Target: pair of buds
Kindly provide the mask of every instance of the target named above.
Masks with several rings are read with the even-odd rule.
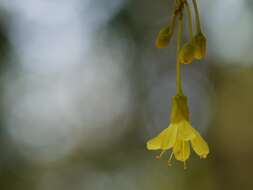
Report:
[[[189,43],[185,43],[181,49],[180,50],[178,56],[178,58],[181,64],[191,64],[194,59],[201,60],[205,57],[206,51],[206,38],[203,34],[202,32],[200,33],[198,33]]]
[[[187,0],[175,0],[174,4],[173,13],[170,23],[170,24],[162,28],[159,32],[156,41],[156,47],[159,48],[166,48],[169,44],[174,32],[174,30],[176,23],[177,17],[179,17],[179,19],[182,23],[183,13],[183,11],[186,6],[188,15],[189,22],[189,26],[190,38],[191,38],[190,42],[185,43],[182,47],[179,47],[178,55],[177,55],[180,63],[183,64],[191,64],[194,59],[201,60],[205,57],[206,51],[206,42],[207,42],[206,38],[202,32],[200,24],[200,20],[199,13],[197,5],[196,0],[192,0],[193,2],[196,18],[196,29],[197,31],[195,36],[193,36],[192,25],[192,21],[191,10]]]

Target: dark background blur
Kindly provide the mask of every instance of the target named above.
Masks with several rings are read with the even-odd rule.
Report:
[[[193,153],[188,163],[188,169],[184,172],[182,164],[175,161],[170,169],[166,165],[167,154],[160,162],[153,159],[158,152],[148,152],[145,147],[146,141],[168,126],[171,98],[175,93],[175,38],[169,48],[161,50],[154,47],[155,37],[160,28],[168,22],[172,4],[172,0],[7,0],[0,0],[0,157],[0,190],[168,190],[195,190],[252,189],[253,153],[253,43],[252,0],[199,0],[204,32],[208,39],[208,54],[206,59],[183,67],[183,85],[185,93],[189,98],[192,124],[197,128],[209,143],[211,152],[206,160],[201,160]]]

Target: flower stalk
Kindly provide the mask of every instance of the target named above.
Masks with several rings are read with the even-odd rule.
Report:
[[[193,28],[192,19],[192,15],[190,7],[187,0],[185,0],[186,9],[187,9],[188,18],[189,26],[190,39],[192,42],[193,38]]]
[[[192,0],[193,4],[196,17],[196,25],[197,33],[202,33],[201,27],[201,23],[199,11],[198,7],[197,2],[196,0]]]
[[[179,95],[183,95],[182,85],[181,74],[181,64],[179,59],[179,55],[181,47],[182,34],[183,30],[183,14],[180,14],[179,19],[178,35],[177,44],[177,59],[176,63],[177,73],[177,84],[176,82],[177,90],[177,94]]]

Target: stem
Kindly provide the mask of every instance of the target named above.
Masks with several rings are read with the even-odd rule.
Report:
[[[181,67],[180,69],[181,65],[179,59],[179,53],[181,45],[182,34],[183,28],[183,13],[181,13],[179,17],[179,26],[178,31],[177,48],[177,79],[176,83],[177,89],[177,95],[183,95],[182,86],[181,75],[181,71],[180,73]]]
[[[176,0],[174,0],[173,11],[173,13],[170,21],[171,25],[172,34],[174,31],[174,30],[176,23],[176,16],[177,18],[176,11],[177,4]]]
[[[196,0],[192,0],[193,2],[195,12],[196,18],[196,23],[197,33],[200,33],[202,31],[201,28],[201,24],[199,12],[198,7]]]
[[[192,40],[193,38],[193,34],[192,19],[192,15],[190,7],[187,1],[188,0],[185,0],[185,4],[187,9],[188,18],[189,26],[190,39]]]

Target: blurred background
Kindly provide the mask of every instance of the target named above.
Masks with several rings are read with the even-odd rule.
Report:
[[[183,66],[183,85],[185,93],[189,98],[192,123],[208,141],[211,153],[206,160],[201,160],[193,153],[188,162],[188,169],[183,171],[183,165],[174,160],[172,167],[168,168],[166,164],[169,153],[159,162],[154,159],[159,152],[147,151],[145,145],[147,140],[157,134],[168,125],[171,99],[175,92],[175,38],[167,49],[156,49],[154,43],[157,33],[161,27],[167,24],[172,7],[172,0],[10,0],[0,0],[0,186],[0,190],[171,190],[195,190],[252,189],[253,151],[253,24],[253,0],[203,0],[199,1],[204,31],[208,39],[208,52],[206,60]]]

